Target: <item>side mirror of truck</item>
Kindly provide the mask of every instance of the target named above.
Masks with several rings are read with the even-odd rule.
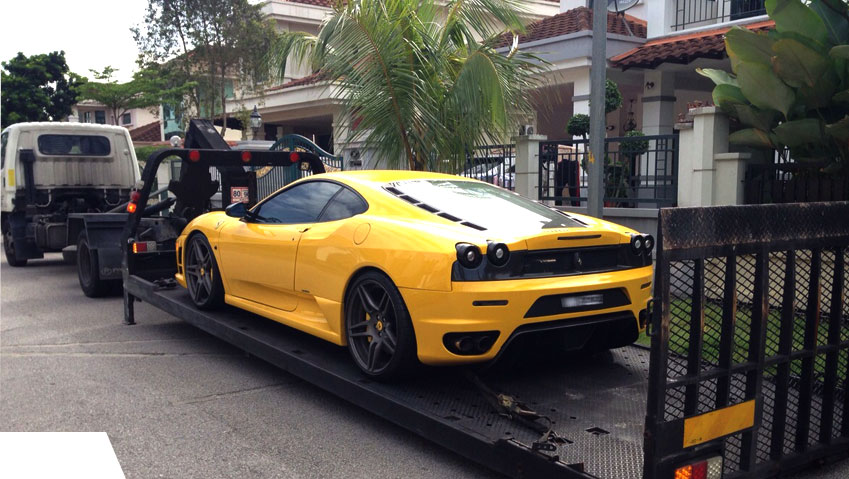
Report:
[[[241,202],[236,202],[238,203],[233,203],[227,206],[225,210],[227,216],[238,218],[242,218],[246,216],[247,211],[246,204]]]

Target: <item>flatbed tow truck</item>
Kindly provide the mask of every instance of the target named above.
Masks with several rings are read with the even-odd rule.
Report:
[[[153,153],[147,162],[123,234],[124,323],[132,325],[137,301],[158,308],[379,416],[507,476],[537,478],[714,478],[779,476],[849,455],[849,400],[847,374],[849,351],[845,274],[849,241],[849,203],[661,210],[657,256],[654,307],[650,322],[651,348],[629,346],[590,357],[524,362],[473,369],[445,368],[425,370],[413,379],[391,384],[370,381],[355,367],[346,350],[275,322],[234,308],[212,311],[196,310],[185,290],[176,286],[172,276],[176,270],[173,236],[188,218],[143,218],[158,164],[169,155],[183,159],[183,175],[172,187],[178,204],[204,205],[217,187],[208,175],[211,167],[219,169],[225,198],[232,188],[249,189],[251,203],[257,200],[248,168],[299,164],[313,173],[323,172],[321,161],[310,153],[228,151],[223,149],[167,149]],[[800,225],[789,233],[785,224]]]

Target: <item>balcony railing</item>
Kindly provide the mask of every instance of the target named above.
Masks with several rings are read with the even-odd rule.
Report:
[[[742,19],[766,14],[763,0],[675,0],[675,15],[671,29],[675,31]]]

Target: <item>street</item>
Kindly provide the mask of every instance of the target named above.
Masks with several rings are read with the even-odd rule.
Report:
[[[47,260],[31,262],[26,268],[12,268],[3,262],[0,315],[0,431],[106,431],[127,478],[260,477],[264,478],[361,477],[496,477],[493,473],[459,456],[244,353],[171,316],[142,303],[136,306],[137,326],[123,326],[121,298],[89,299],[81,294],[73,266],[63,264],[59,255],[49,255]],[[846,462],[798,476],[811,479],[833,479],[849,477],[849,466]]]
[[[0,270],[2,305],[0,309],[0,431],[106,431],[127,478],[214,478],[235,477],[280,478],[344,477],[426,478],[439,477],[496,477],[492,473],[448,451],[244,353],[171,316],[142,303],[136,305],[137,326],[122,325],[122,298],[89,299],[81,294],[74,267],[62,263],[61,256],[53,254],[24,268],[10,268],[4,261]]]

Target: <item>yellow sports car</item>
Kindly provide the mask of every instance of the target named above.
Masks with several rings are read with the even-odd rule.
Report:
[[[378,378],[394,377],[419,361],[431,365],[493,361],[507,345],[523,341],[566,349],[616,347],[631,343],[645,327],[650,290],[652,237],[598,219],[554,210],[516,194],[480,181],[442,174],[407,171],[357,171],[314,175],[290,184],[248,210],[242,202],[230,205],[225,212],[209,212],[191,221],[177,240],[177,281],[188,290],[197,308],[213,308],[225,302],[346,347],[366,375]]]

